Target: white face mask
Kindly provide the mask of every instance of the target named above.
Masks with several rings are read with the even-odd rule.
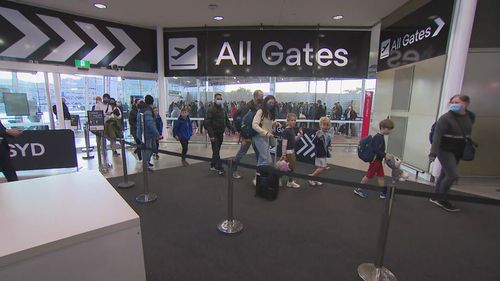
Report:
[[[215,100],[215,103],[218,105],[223,105],[224,104],[224,100]]]

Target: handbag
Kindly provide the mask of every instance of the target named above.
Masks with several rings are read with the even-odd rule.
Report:
[[[454,118],[455,121],[460,129],[465,140],[465,144],[463,153],[461,159],[461,160],[466,161],[473,161],[475,157],[476,147],[477,145],[471,138],[466,136],[462,127],[456,118]]]

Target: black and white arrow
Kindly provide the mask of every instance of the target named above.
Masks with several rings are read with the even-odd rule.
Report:
[[[1,53],[0,52],[0,56],[19,58],[25,59],[48,41],[49,41],[49,37],[41,31],[19,12],[19,11],[3,7],[0,7],[0,13],[5,19],[11,23],[25,35],[23,38],[12,45]]]
[[[67,60],[78,50],[85,45],[84,41],[83,41],[70,29],[63,23],[61,19],[54,17],[43,15],[37,15],[65,41],[48,55],[43,60],[50,61],[64,62]]]
[[[434,19],[434,21],[438,26],[437,28],[431,37],[433,37],[437,36],[443,27],[444,27],[445,23],[439,16],[438,18]]]
[[[80,22],[75,22],[89,37],[97,43],[97,46],[81,60],[88,60],[92,64],[97,64],[103,59],[114,49],[114,45],[92,24]]]
[[[309,153],[310,155],[310,156],[312,159],[315,155],[315,153],[313,152],[315,148],[315,146],[308,134],[304,134],[304,135],[301,139],[303,145],[296,153],[299,155],[308,156]]]
[[[120,42],[125,48],[123,52],[111,62],[111,65],[126,66],[141,50],[137,45],[126,33],[123,29],[111,27],[106,27]]]

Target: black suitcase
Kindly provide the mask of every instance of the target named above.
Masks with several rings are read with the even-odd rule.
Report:
[[[256,177],[256,191],[255,196],[272,201],[276,200],[278,196],[279,190],[279,185],[280,177],[276,174],[270,172],[276,169],[271,166],[265,166],[257,170]]]

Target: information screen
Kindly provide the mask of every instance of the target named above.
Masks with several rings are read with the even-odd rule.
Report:
[[[29,107],[26,93],[3,93],[3,98],[5,106],[6,115],[9,116],[28,116],[29,114]]]

